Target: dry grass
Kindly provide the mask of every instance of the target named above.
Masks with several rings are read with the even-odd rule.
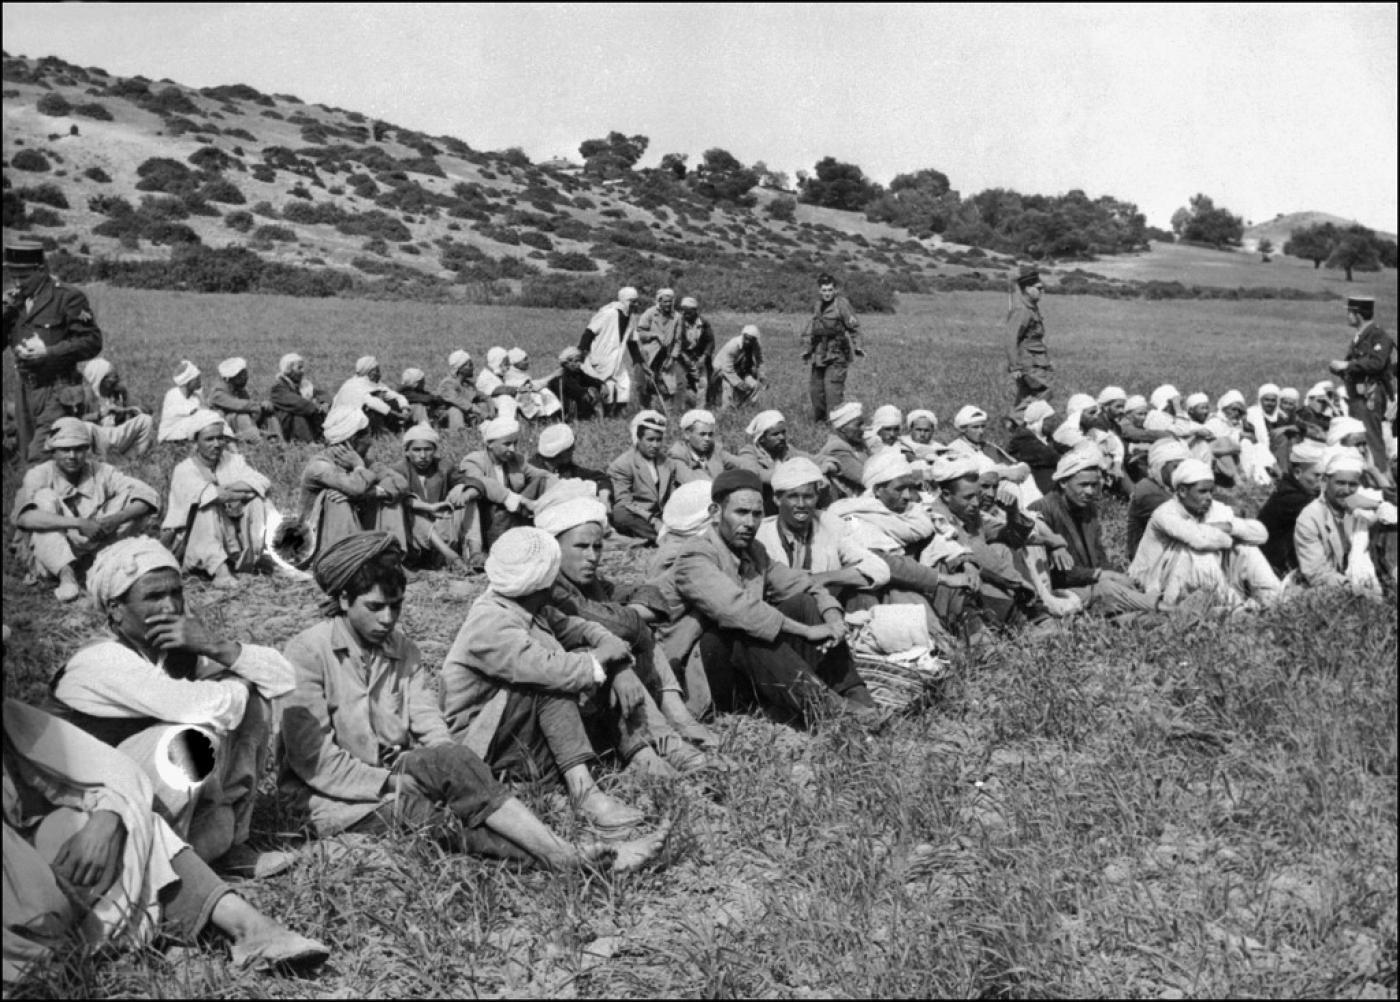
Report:
[[[247,891],[262,908],[335,946],[335,960],[313,989],[334,997],[446,995],[867,997],[872,995],[1389,996],[1396,990],[1396,608],[1338,596],[1306,595],[1267,615],[1132,626],[1074,623],[1048,642],[1007,641],[978,661],[961,663],[943,703],[870,742],[832,731],[800,733],[749,717],[718,724],[736,770],[713,795],[622,787],[624,794],[678,823],[666,868],[624,878],[551,876],[448,855],[428,841],[399,839],[333,859],[316,852],[292,874]],[[154,404],[176,357],[189,354],[208,372],[225,352],[246,354],[261,385],[282,351],[300,348],[329,389],[359,353],[374,350],[391,372],[411,363],[437,370],[450,347],[521,343],[543,360],[582,328],[582,315],[409,304],[321,302],[95,290],[95,308],[137,397]],[[1079,297],[1049,299],[1046,313],[1065,391],[1116,382],[1142,392],[1161,380],[1213,393],[1270,380],[1308,386],[1347,338],[1333,304],[1112,302]],[[868,403],[932,404],[945,422],[962,402],[1007,406],[997,295],[961,294],[905,300],[899,315],[865,319],[871,356],[852,375],[852,395]],[[134,995],[222,996],[305,995],[314,987],[236,973],[218,949],[77,963],[30,980],[18,993],[56,997]],[[5,618],[18,634],[8,657],[6,692],[30,698],[98,620],[87,608],[52,609],[5,565]],[[259,578],[234,601],[192,585],[191,600],[236,636],[277,645],[315,620],[311,585]],[[411,582],[405,624],[435,669],[466,609],[433,572]],[[803,408],[805,381],[789,337],[800,317],[762,320],[774,379],[770,403],[790,412],[799,446],[820,444]],[[622,421],[582,428],[580,458],[597,466],[622,445]],[[250,458],[279,482],[279,504],[289,509],[300,453],[280,458],[260,448]],[[260,811],[259,839],[294,842],[295,824],[268,799]],[[635,551],[608,556],[616,578],[640,574]],[[173,451],[136,467],[159,481],[178,458]],[[1113,545],[1121,545],[1123,509],[1110,503],[1104,516]],[[530,801],[562,828],[572,823],[552,797]],[[724,418],[731,445],[747,415]],[[715,317],[723,335],[747,318]],[[1255,493],[1233,501],[1249,512],[1263,499]],[[449,442],[455,458],[475,441]]]

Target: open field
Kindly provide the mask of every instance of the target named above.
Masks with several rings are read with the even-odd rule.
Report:
[[[1250,994],[1394,997],[1397,981],[1396,606],[1310,593],[1267,615],[1118,626],[1078,622],[1048,642],[1005,641],[975,661],[961,661],[942,703],[869,742],[832,731],[801,733],[755,718],[726,718],[717,726],[737,767],[710,797],[689,790],[619,788],[677,826],[666,868],[625,878],[527,874],[404,841],[331,859],[316,853],[291,874],[248,891],[257,904],[337,951],[314,990],[332,997],[553,995],[566,997],[755,996],[1119,995],[1170,998]],[[586,314],[453,305],[193,295],[90,289],[113,358],[138,401],[156,406],[179,357],[191,357],[207,372],[233,352],[249,358],[255,388],[269,383],[283,351],[302,351],[314,380],[332,390],[361,353],[377,353],[389,378],[413,364],[439,378],[449,349],[521,344],[542,368],[584,328]],[[1055,295],[1044,306],[1063,398],[1113,382],[1145,394],[1161,381],[1212,393],[1273,381],[1306,389],[1348,342],[1339,302],[1119,301]],[[986,292],[902,298],[898,314],[863,318],[869,355],[851,374],[850,395],[868,404],[931,405],[945,424],[965,402],[999,413],[1010,404],[1000,324],[1006,297]],[[29,982],[23,993],[53,997],[115,994],[242,997],[307,995],[314,986],[238,974],[218,949],[77,965]],[[7,657],[6,694],[36,699],[60,661],[101,624],[90,608],[51,608],[46,593],[23,587],[6,556],[5,621],[17,632]],[[192,584],[191,602],[240,639],[279,644],[316,620],[312,585],[261,577],[232,600]],[[768,402],[789,414],[798,446],[817,448],[794,336],[804,317],[760,317],[772,383]],[[411,584],[403,625],[435,669],[464,615],[466,602],[443,573],[421,573]],[[276,504],[288,511],[304,451],[252,448],[249,459],[277,482]],[[599,466],[624,446],[624,421],[580,428],[580,460]],[[257,828],[265,844],[296,842],[295,824],[267,797]],[[165,450],[132,469],[161,484],[182,452]],[[609,554],[611,573],[624,581],[644,572],[638,550]],[[1384,325],[1395,318],[1395,273],[1385,272],[1375,288]],[[1123,507],[1105,505],[1109,548],[1122,552]],[[531,801],[562,827],[572,823],[553,797],[532,793]],[[724,416],[720,431],[733,446],[750,414]],[[713,315],[721,339],[751,317]],[[453,459],[477,445],[474,435],[445,442]],[[1256,492],[1230,500],[1251,515],[1263,498]],[[16,473],[4,472],[7,509]]]

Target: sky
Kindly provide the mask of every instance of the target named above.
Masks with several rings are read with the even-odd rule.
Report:
[[[644,165],[677,151],[696,161],[712,146],[792,175],[828,155],[857,164],[876,181],[932,166],[966,196],[992,186],[1050,195],[1077,189],[1134,202],[1160,227],[1198,191],[1253,223],[1294,211],[1327,211],[1392,233],[1397,232],[1397,5],[1178,5],[440,4],[3,4],[4,49],[12,55],[55,55],[73,63],[199,87],[235,83],[352,110],[433,135],[453,135],[482,150],[521,146],[533,159],[578,158],[578,143],[614,130],[651,137]]]

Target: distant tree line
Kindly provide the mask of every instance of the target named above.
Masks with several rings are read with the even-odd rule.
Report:
[[[1332,223],[1319,223],[1292,230],[1282,252],[1291,256],[1313,261],[1315,269],[1324,265],[1344,270],[1347,281],[1352,281],[1354,271],[1377,271],[1382,267],[1397,268],[1397,241],[1379,237],[1373,230],[1357,224],[1341,228]]]

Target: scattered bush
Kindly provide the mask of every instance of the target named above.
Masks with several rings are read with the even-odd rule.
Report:
[[[269,242],[294,242],[297,238],[295,232],[287,227],[270,224],[265,224],[257,228],[253,234],[254,239]]]
[[[259,182],[268,183],[273,183],[276,179],[276,173],[273,168],[265,164],[258,164],[252,167],[251,172],[252,177]]]
[[[245,210],[236,210],[225,215],[225,225],[229,228],[241,233],[247,233],[251,231],[256,223],[252,214]]]
[[[788,197],[778,197],[768,204],[766,211],[769,216],[779,221],[794,222],[797,203],[795,199]]]
[[[236,158],[214,146],[203,146],[188,157],[188,162],[207,172],[219,172],[231,168],[237,168],[242,169],[242,165]]]
[[[256,137],[250,132],[241,128],[226,128],[222,131],[224,136],[239,139],[248,142],[257,142]]]
[[[69,203],[62,189],[51,183],[45,183],[40,185],[18,188],[18,194],[27,201],[34,202],[58,208],[65,209],[69,208]]]
[[[11,158],[10,165],[16,169],[34,172],[48,172],[51,168],[48,158],[41,151],[29,149],[22,149]]]
[[[72,110],[72,106],[68,100],[56,93],[50,92],[41,96],[36,103],[36,109],[39,113],[51,117],[66,117]]]
[[[36,207],[29,210],[27,216],[28,225],[50,227],[58,227],[64,225],[62,217],[52,209],[44,207]]]
[[[553,249],[553,244],[549,237],[544,233],[528,231],[520,235],[520,242],[525,245],[545,251],[549,251]]]
[[[278,219],[282,217],[269,201],[260,201],[251,207],[251,212],[255,215],[271,219]]]
[[[181,205],[192,215],[215,217],[220,216],[220,212],[206,201],[202,194],[198,192],[192,192],[181,197]]]
[[[246,198],[237,185],[230,181],[222,178],[215,178],[206,182],[199,191],[199,195],[206,200],[224,204],[241,205],[246,203]]]
[[[137,174],[140,179],[136,186],[136,190],[181,194],[193,189],[197,182],[196,173],[184,164],[170,158],[149,158],[137,167]]]
[[[87,206],[89,210],[104,215],[116,217],[132,214],[135,210],[132,205],[123,197],[111,195],[97,195],[88,199]]]
[[[549,254],[546,260],[549,267],[555,269],[576,272],[591,272],[597,270],[597,265],[589,255],[577,252],[562,252],[556,251]]]
[[[345,235],[374,237],[385,241],[399,243],[412,239],[412,233],[402,222],[379,210],[373,210],[358,214],[349,214],[336,225],[337,230]]]
[[[98,166],[88,167],[83,173],[83,177],[98,183],[111,183],[112,179],[105,170]]]

